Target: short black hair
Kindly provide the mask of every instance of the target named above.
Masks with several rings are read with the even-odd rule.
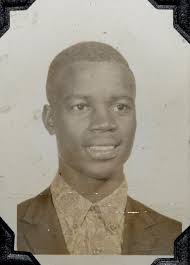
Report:
[[[48,101],[52,106],[56,101],[56,95],[55,91],[57,87],[54,82],[56,80],[56,76],[60,69],[62,69],[70,64],[82,61],[97,62],[104,62],[102,61],[111,62],[116,62],[125,66],[129,76],[130,76],[130,85],[135,88],[135,79],[133,74],[129,67],[128,63],[124,57],[113,47],[107,44],[93,41],[87,42],[81,42],[71,46],[65,49],[56,56],[51,63],[49,68],[46,85],[46,92]]]

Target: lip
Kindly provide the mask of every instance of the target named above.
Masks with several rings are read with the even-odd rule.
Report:
[[[105,143],[107,144],[95,144],[87,146],[86,149],[91,158],[95,160],[107,160],[115,158],[117,156],[118,150],[120,144],[111,144]]]

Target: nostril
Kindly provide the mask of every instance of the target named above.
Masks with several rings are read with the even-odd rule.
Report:
[[[94,131],[113,131],[117,128],[116,124],[108,122],[103,122],[105,123],[95,123],[91,125],[90,129]]]

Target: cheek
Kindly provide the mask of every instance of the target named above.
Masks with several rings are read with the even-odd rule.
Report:
[[[129,146],[133,144],[133,142],[136,130],[136,120],[135,116],[130,119],[129,119],[124,122],[123,123],[121,129],[122,133],[122,137],[125,143],[127,143]]]
[[[74,121],[70,119],[68,120],[62,121],[58,126],[57,135],[57,139],[61,145],[62,149],[69,151],[69,152],[76,151],[78,147],[82,144],[83,138],[83,131],[81,127],[80,125],[79,127],[79,123],[74,122]]]

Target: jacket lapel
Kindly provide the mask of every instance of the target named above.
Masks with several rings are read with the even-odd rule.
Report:
[[[24,218],[25,226],[25,237],[34,253],[37,254],[69,254],[64,237],[63,236],[60,224],[57,215],[55,208],[53,204],[50,189],[46,189],[42,194],[40,194],[41,198],[41,202],[38,201],[38,205],[32,205],[28,209],[26,213]],[[38,211],[38,215],[34,214]]]
[[[151,228],[156,224],[153,219],[151,215],[151,209],[150,209],[142,204],[134,200],[130,197],[128,195],[127,206],[126,204],[125,215],[124,230],[123,237],[122,254],[135,255],[141,255],[150,254],[152,250],[156,244],[156,237],[155,237],[152,229]]]

